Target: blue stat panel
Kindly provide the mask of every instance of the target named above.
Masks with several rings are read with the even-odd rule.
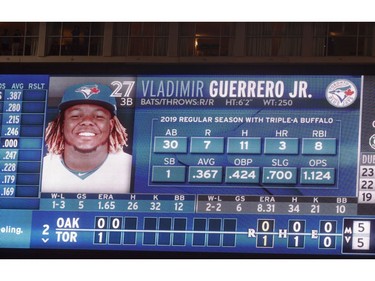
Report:
[[[0,76],[0,119],[1,125],[0,172],[0,248],[79,249],[140,251],[313,255],[375,255],[375,114],[375,76],[297,76],[209,76],[154,76],[82,77],[16,76]],[[130,192],[118,193],[111,192],[112,183],[117,177],[108,178],[108,184],[104,184],[102,193],[92,192],[43,192],[42,187],[43,158],[47,152],[44,140],[45,128],[56,113],[64,88],[73,83],[91,82],[95,80],[108,85],[117,101],[117,114],[120,121],[126,123],[128,138],[127,152],[132,156]]]

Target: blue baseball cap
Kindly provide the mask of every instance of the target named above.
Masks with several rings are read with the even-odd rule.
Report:
[[[116,115],[117,108],[116,103],[116,99],[111,96],[112,92],[111,88],[106,85],[95,83],[89,83],[85,84],[79,84],[68,87],[65,91],[61,102],[59,105],[59,110],[62,111],[74,105],[79,104],[93,104],[101,106],[105,108],[110,111],[112,115]]]

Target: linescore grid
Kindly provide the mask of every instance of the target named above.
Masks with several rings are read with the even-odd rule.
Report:
[[[318,255],[350,256],[375,254],[375,118],[373,113],[375,76],[313,75],[212,76],[202,75],[94,76],[2,75],[0,79],[1,134],[0,145],[0,248],[141,251],[171,252]],[[59,114],[66,119],[70,107],[81,110],[87,103],[112,111],[110,118],[116,118],[124,129],[124,137],[111,137],[113,143],[124,143],[121,150],[131,162],[126,168],[117,162],[95,166],[93,160],[86,160],[86,165],[95,167],[85,171],[71,168],[64,149],[57,164],[66,177],[50,189],[45,186],[47,176],[58,179],[60,170],[46,173],[46,157],[52,154],[51,144],[46,140],[51,132],[59,131],[48,126]],[[83,119],[77,128],[77,151],[86,151],[83,158],[91,154],[96,138],[105,127],[101,118],[81,112],[73,120]],[[104,161],[115,161],[114,152],[109,152]],[[117,189],[117,182],[124,174],[126,182]],[[113,131],[115,121],[109,121],[109,131]]]

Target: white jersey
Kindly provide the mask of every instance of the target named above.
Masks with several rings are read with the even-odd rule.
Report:
[[[42,188],[41,189],[42,192],[75,193],[129,193],[130,191],[131,172],[132,162],[132,156],[124,152],[120,152],[115,154],[110,153],[102,165],[93,171],[85,173],[81,173],[70,171],[64,164],[61,156],[59,155],[50,154],[45,156],[43,162]]]

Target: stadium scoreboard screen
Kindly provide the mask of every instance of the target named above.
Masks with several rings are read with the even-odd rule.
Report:
[[[323,75],[129,75],[107,76],[52,76],[39,75],[0,75],[0,249],[83,250],[169,253],[173,252],[334,256],[375,255],[375,102],[375,76]],[[86,106],[102,107],[110,99],[116,103],[94,114]],[[102,111],[111,110],[110,121],[105,123]],[[123,144],[115,152],[108,148],[113,143]],[[49,127],[60,114],[60,126]],[[112,137],[112,131],[123,131],[122,137]],[[101,159],[94,157],[101,154],[103,145],[106,155]],[[115,129],[114,118],[120,123],[122,129]],[[121,161],[113,155],[125,155]]]

